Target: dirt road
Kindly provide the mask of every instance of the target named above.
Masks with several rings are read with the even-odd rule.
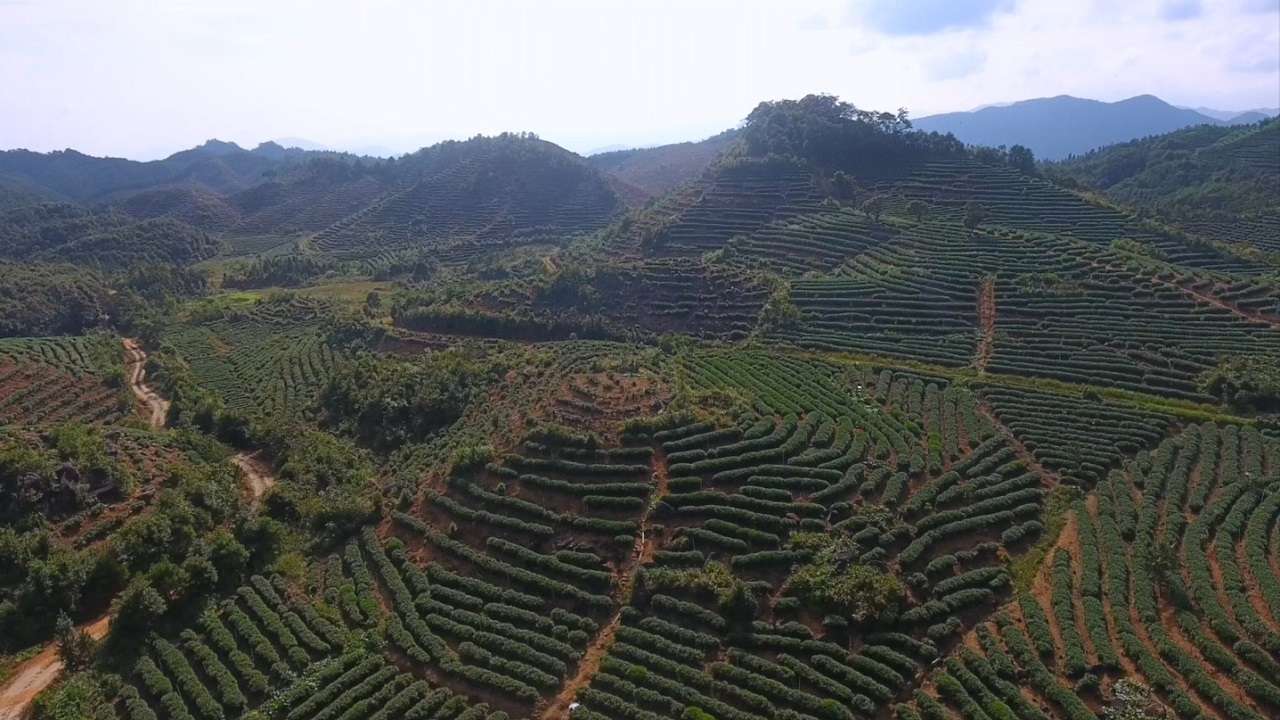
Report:
[[[255,504],[267,490],[276,484],[276,480],[267,462],[262,459],[260,451],[252,453],[240,452],[231,457],[231,461],[242,470],[248,480],[252,497]]]
[[[149,421],[153,427],[159,428],[165,425],[170,403],[145,383],[145,368],[147,356],[136,339],[128,338],[122,338],[127,357],[127,368],[128,382],[132,393],[149,408]]]
[[[10,679],[0,689],[0,720],[23,720],[34,697],[53,683],[62,672],[62,665],[57,656],[57,649],[54,644],[50,644],[34,657],[21,665]],[[96,640],[105,636],[109,623],[109,616],[103,616],[97,620],[80,628]]]

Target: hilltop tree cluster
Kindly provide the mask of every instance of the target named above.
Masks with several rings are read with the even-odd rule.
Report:
[[[965,154],[964,145],[952,135],[914,131],[905,108],[893,113],[862,110],[832,95],[807,95],[803,99],[762,102],[746,118],[742,135],[747,153],[755,157],[778,156],[795,158],[812,167],[830,171],[847,170],[862,176],[895,173],[924,161],[961,157]]]

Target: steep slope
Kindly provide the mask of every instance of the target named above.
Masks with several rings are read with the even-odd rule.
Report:
[[[70,262],[93,267],[119,269],[136,262],[163,262],[183,265],[213,256],[218,251],[217,243],[203,231],[176,220],[160,219],[137,221],[121,213],[109,210],[93,210],[66,203],[50,203],[16,209],[0,215],[0,258],[21,261],[44,262]]]
[[[1280,120],[1272,120],[1239,128],[1198,127],[1105,148],[1048,168],[1052,174],[1068,177],[1098,189],[1122,203],[1143,208],[1214,237],[1231,240],[1253,239],[1261,246],[1274,245],[1275,216],[1280,212]]]
[[[117,204],[120,210],[138,218],[171,218],[228,237],[278,236],[299,233],[316,233],[315,249],[351,258],[366,258],[390,250],[444,245],[456,249],[440,259],[469,257],[483,245],[500,244],[514,238],[559,237],[600,228],[625,207],[614,187],[621,182],[605,176],[574,154],[531,136],[507,134],[441,143],[400,159],[383,160],[332,154],[312,154],[274,170],[267,170],[263,181],[224,196],[198,185],[156,188],[134,194]],[[213,172],[218,168],[205,163],[203,170]]]
[[[739,137],[739,131],[729,130],[699,142],[687,142],[648,148],[640,148],[601,153],[588,157],[588,162],[607,174],[643,190],[650,195],[659,195],[694,178]]]
[[[1039,159],[1057,160],[1104,146],[1197,125],[1222,125],[1228,123],[1194,111],[1176,108],[1153,96],[1144,95],[1113,103],[1064,96],[1017,102],[1004,107],[988,107],[977,111],[941,114],[917,119],[914,126],[923,130],[952,133],[966,144],[992,146],[1020,144],[1031,149]]]
[[[601,173],[579,157],[555,145],[527,135],[504,134],[496,137],[477,137],[464,142],[446,142],[422,150],[386,166],[384,183],[393,191],[316,235],[316,246],[325,251],[362,256],[409,246],[439,248],[443,260],[467,258],[486,248],[541,238],[557,239],[602,228],[625,206]]]
[[[33,187],[30,183],[14,178],[6,178],[0,177],[0,212],[35,204],[57,200],[50,192],[37,187]]]

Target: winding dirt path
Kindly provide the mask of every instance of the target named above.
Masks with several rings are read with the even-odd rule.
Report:
[[[993,355],[994,349],[994,338],[996,318],[995,291],[994,277],[988,276],[982,280],[977,291],[977,312],[979,323],[979,333],[973,363],[979,374],[985,373],[985,369]]]
[[[661,448],[657,448],[653,459],[653,470],[657,483],[650,505],[640,524],[642,529],[641,537],[637,539],[633,554],[618,571],[620,580],[618,586],[619,608],[584,653],[573,676],[567,679],[558,693],[536,717],[540,720],[562,720],[569,716],[569,707],[581,691],[599,671],[599,666],[613,644],[616,633],[621,623],[621,609],[629,604],[640,567],[651,561],[657,548],[657,544],[653,536],[651,524],[652,513],[657,501],[666,495],[668,488],[668,468],[665,455]]]
[[[1280,329],[1280,318],[1245,309],[1214,296],[1178,282],[1161,281],[1164,285],[1178,289],[1198,300],[1220,309],[1228,311],[1237,316],[1250,321],[1266,324],[1273,329]]]
[[[122,338],[127,358],[127,370],[129,387],[134,395],[149,408],[149,421],[153,427],[159,428],[165,425],[170,403],[145,383],[145,368],[147,356],[136,339],[130,338]]]
[[[1068,552],[1074,565],[1080,554],[1077,527],[1076,511],[1072,510],[1066,513],[1062,529],[1054,543],[1045,554],[1040,570],[1036,575],[1029,593],[1039,604],[1044,614],[1053,640],[1055,651],[1055,668],[1062,668],[1064,659],[1062,650],[1065,646],[1052,601],[1052,575],[1054,571],[1054,557],[1057,550],[1062,549]],[[1081,629],[1077,622],[1077,630]]]
[[[231,462],[237,466],[244,474],[248,482],[253,504],[256,505],[260,499],[270,488],[276,484],[276,479],[268,464],[261,456],[261,451],[251,453],[243,452],[237,453],[231,457]]]
[[[62,672],[62,664],[58,658],[56,644],[50,643],[37,655],[20,666],[9,680],[0,689],[0,720],[23,720],[34,697],[51,685]],[[109,623],[109,616],[104,616],[80,628],[96,640],[105,636]]]
[[[1030,451],[996,415],[988,403],[984,400],[979,400],[978,405],[980,410],[999,434],[1001,434],[1014,450],[1016,456],[1025,462],[1029,470],[1041,476],[1052,486],[1061,485],[1061,477],[1055,472],[1051,471],[1038,462]]]

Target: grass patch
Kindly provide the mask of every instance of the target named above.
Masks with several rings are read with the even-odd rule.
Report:
[[[43,647],[39,646],[34,646],[10,655],[0,657],[0,684],[7,682],[13,675],[17,668],[40,653]]]

